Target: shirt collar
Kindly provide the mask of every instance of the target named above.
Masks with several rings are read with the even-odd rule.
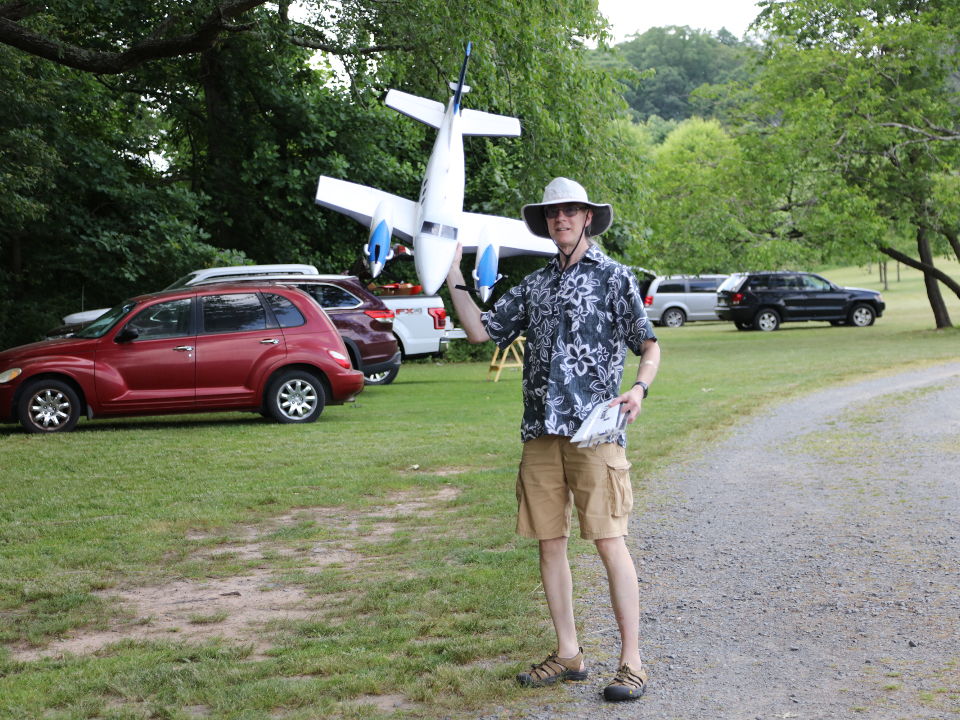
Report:
[[[589,263],[599,264],[605,258],[603,253],[596,244],[591,242],[583,255],[578,262],[578,264],[586,261]],[[553,270],[560,273],[559,254],[553,257],[551,261]]]

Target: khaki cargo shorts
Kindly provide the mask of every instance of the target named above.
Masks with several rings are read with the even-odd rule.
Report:
[[[524,443],[516,487],[518,506],[517,533],[525,537],[543,540],[570,536],[572,506],[577,507],[581,538],[590,540],[627,535],[629,513],[633,505],[633,495],[629,474],[630,464],[626,459],[624,449],[615,443],[605,443],[592,448],[580,448],[565,436],[545,435]]]

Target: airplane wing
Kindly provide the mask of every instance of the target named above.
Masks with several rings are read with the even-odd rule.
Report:
[[[518,255],[551,256],[557,254],[557,246],[548,238],[543,238],[533,235],[522,221],[505,217],[475,213],[463,212],[458,237],[466,252],[475,252],[484,235],[494,240],[500,248],[500,257],[508,257]]]
[[[320,205],[344,214],[369,227],[373,216],[382,202],[386,201],[390,210],[393,234],[410,243],[415,232],[417,209],[416,203],[398,196],[366,186],[321,175],[318,183],[315,201]]]

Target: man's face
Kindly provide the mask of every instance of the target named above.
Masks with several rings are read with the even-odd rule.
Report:
[[[575,203],[565,203],[556,205],[549,205],[544,208],[544,212],[549,233],[552,239],[564,250],[569,252],[576,246],[584,232],[584,227],[592,220],[592,210],[585,206]]]

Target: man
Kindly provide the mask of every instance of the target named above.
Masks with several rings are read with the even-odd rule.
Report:
[[[589,239],[607,230],[612,220],[612,206],[590,202],[583,186],[567,178],[556,178],[546,186],[541,203],[523,206],[522,216],[531,233],[554,240],[560,254],[500,298],[490,312],[482,313],[465,289],[458,254],[447,279],[453,302],[469,340],[475,343],[491,339],[503,349],[522,334],[526,336],[523,375],[524,413],[521,428],[523,448],[517,485],[518,507],[517,533],[539,540],[541,576],[558,643],[557,650],[517,679],[524,686],[539,686],[565,680],[585,680],[587,672],[575,627],[571,570],[567,557],[571,504],[577,507],[581,536],[594,541],[606,569],[611,599],[622,640],[618,672],[603,694],[610,701],[638,699],[646,689],[647,675],[639,654],[639,595],[636,571],[625,540],[629,512],[633,502],[623,433],[614,441],[583,449],[570,442],[585,417],[601,401],[619,409],[633,423],[659,367],[660,350],[632,272],[608,257]],[[620,388],[627,348],[642,357],[635,384],[623,395]]]

